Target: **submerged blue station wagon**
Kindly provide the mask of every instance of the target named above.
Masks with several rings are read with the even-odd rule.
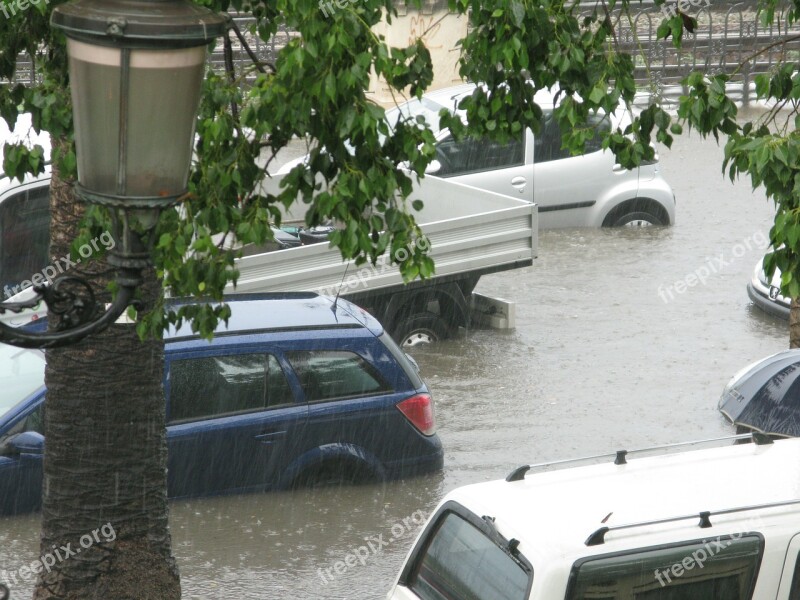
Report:
[[[221,493],[283,489],[303,484],[336,481],[386,480],[438,470],[442,468],[443,452],[435,428],[433,401],[415,366],[371,315],[349,302],[309,293],[230,296],[232,315],[226,328],[222,323],[211,343],[196,337],[187,326],[166,336],[165,394],[167,401],[169,464],[169,497],[177,498]],[[43,352],[0,345],[0,515],[36,510],[40,507],[45,400]]]

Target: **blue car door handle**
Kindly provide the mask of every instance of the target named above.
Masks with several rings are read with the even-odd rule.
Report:
[[[288,432],[284,430],[282,431],[270,431],[259,434],[253,437],[258,441],[265,444],[271,444],[281,440]]]

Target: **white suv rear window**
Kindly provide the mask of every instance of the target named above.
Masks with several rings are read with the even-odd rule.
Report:
[[[454,512],[446,512],[431,535],[421,556],[416,568],[409,581],[409,587],[421,600],[525,600],[532,575],[521,563],[478,528]]]

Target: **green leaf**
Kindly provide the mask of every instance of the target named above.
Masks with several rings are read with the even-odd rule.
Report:
[[[607,96],[608,92],[606,86],[602,82],[598,82],[598,83],[592,90],[590,94],[588,99],[593,103],[598,104]]]
[[[519,28],[523,26],[524,21],[525,17],[525,9],[521,1],[516,0],[511,1],[511,8],[513,20],[514,25]],[[516,42],[517,46],[519,43],[518,37],[512,38],[512,43]],[[519,51],[519,47],[515,47],[515,50]]]

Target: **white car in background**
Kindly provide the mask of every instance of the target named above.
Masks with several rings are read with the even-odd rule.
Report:
[[[23,301],[33,297],[33,290],[29,288],[22,290],[20,284],[40,272],[49,261],[49,191],[50,171],[49,164],[41,175],[27,176],[21,181],[4,176],[0,171],[0,301]],[[13,130],[9,130],[5,120],[0,119],[0,161],[4,143],[21,142],[32,148],[36,143],[44,148],[46,161],[50,159],[50,137],[46,132],[36,133],[32,127],[32,120],[30,114],[20,114]],[[7,313],[0,315],[0,320],[9,325],[16,326],[24,324],[46,313],[46,308],[42,306],[38,311],[27,311],[23,314]]]
[[[755,306],[771,315],[785,320],[789,320],[789,315],[791,299],[783,296],[780,292],[781,272],[777,267],[771,279],[768,279],[764,270],[762,257],[756,264],[752,278],[747,287],[748,294]]]
[[[554,106],[554,94],[548,90],[540,90],[534,98],[544,112],[543,132],[536,136],[529,129],[519,135],[518,139],[502,144],[483,139],[471,138],[456,142],[447,129],[438,129],[440,109],[446,108],[454,112],[460,100],[474,91],[475,84],[464,84],[431,92],[386,111],[386,119],[393,125],[403,115],[412,117],[423,116],[435,134],[437,141],[437,157],[428,170],[429,174],[536,203],[538,207],[540,228],[670,225],[675,221],[675,196],[670,186],[662,177],[658,160],[631,170],[621,168],[610,151],[600,149],[599,135],[587,143],[585,155],[575,156],[562,149],[560,131],[552,113]],[[599,131],[619,126],[623,128],[631,121],[625,110],[610,116],[598,114],[591,124]],[[285,164],[278,172],[282,175],[308,159],[304,156]]]

